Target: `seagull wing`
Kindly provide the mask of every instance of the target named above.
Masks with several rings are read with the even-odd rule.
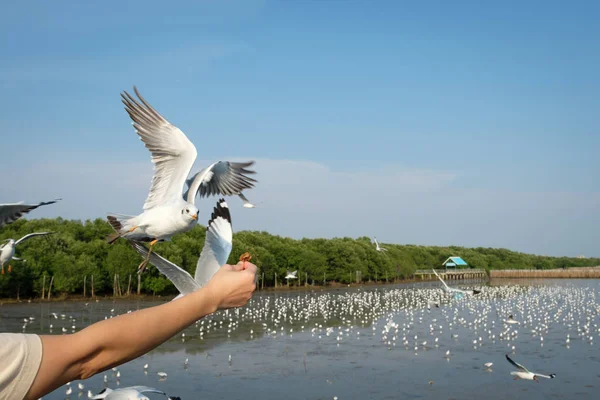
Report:
[[[227,203],[224,199],[220,199],[214,209],[208,224],[204,246],[197,263],[195,274],[195,280],[200,287],[204,286],[212,277],[219,268],[226,263],[232,248],[232,228],[231,217]]]
[[[52,234],[55,232],[38,232],[36,233],[31,233],[27,235],[24,236],[15,242],[15,246],[22,242],[23,242],[33,237],[38,236],[40,236]]]
[[[193,144],[181,130],[167,121],[141,96],[136,87],[134,87],[135,94],[139,97],[139,101],[125,91],[121,95],[125,108],[133,122],[137,134],[151,153],[151,157],[155,170],[150,190],[143,208],[146,210],[173,201],[181,199],[184,185],[196,158],[198,152]]]
[[[535,376],[538,377],[549,379],[551,379],[555,378],[555,374],[552,374],[548,376],[549,375],[546,375],[535,373]]]
[[[37,208],[43,206],[53,204],[61,199],[56,199],[56,200],[45,202],[41,202],[37,204],[25,204],[22,202],[16,203],[0,204],[0,228],[5,225],[9,224],[15,221],[24,215]]]
[[[184,294],[188,294],[200,288],[200,287],[187,271],[186,271],[157,254],[152,251],[149,262],[153,265],[173,283],[180,293]],[[148,254],[148,249],[139,242],[131,241],[132,247],[142,256],[146,258]]]
[[[443,284],[445,286],[446,290],[451,291],[451,290],[444,281],[437,273],[435,270],[436,269],[432,269],[432,270],[434,273]]]
[[[517,363],[508,356],[508,354],[505,355],[505,356],[508,361],[514,366],[520,370],[524,372],[530,372],[525,367],[518,363]]]
[[[140,393],[146,393],[144,392],[151,393],[155,393],[162,394],[166,396],[166,393],[158,389],[146,386],[133,386],[128,388],[131,389],[138,391]]]
[[[91,399],[105,399],[109,394],[113,392],[113,390],[109,388],[105,388],[96,395],[91,396],[90,397],[88,393],[88,398]],[[88,392],[91,393],[91,392],[92,391]]]
[[[184,197],[188,202],[193,204],[197,193],[202,197],[213,195],[221,195],[225,196],[238,195],[244,190],[252,188],[257,181],[247,175],[256,173],[255,171],[246,169],[254,164],[254,161],[241,163],[225,161],[221,161],[214,163],[195,174],[192,178],[188,180],[188,190]]]

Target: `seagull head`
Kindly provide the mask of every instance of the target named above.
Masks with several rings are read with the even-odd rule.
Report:
[[[191,204],[186,204],[186,205],[181,211],[183,218],[189,222],[197,222],[199,211],[197,207]]]

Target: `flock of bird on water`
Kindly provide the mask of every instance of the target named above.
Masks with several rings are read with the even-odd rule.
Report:
[[[420,349],[437,348],[444,329],[452,330],[454,326],[466,327],[477,335],[487,335],[488,341],[503,340],[514,354],[520,324],[529,326],[542,342],[552,319],[577,327],[578,336],[592,343],[592,332],[598,332],[597,324],[592,324],[591,315],[599,315],[598,303],[589,300],[589,293],[569,293],[567,304],[558,305],[551,290],[568,290],[560,288],[542,290],[536,301],[544,298],[546,311],[553,305],[557,310],[553,316],[547,312],[529,313],[529,320],[521,322],[514,319],[509,306],[525,315],[525,297],[517,297],[517,287],[487,287],[483,290],[449,287],[434,269],[444,291],[421,288],[374,291],[361,290],[339,294],[301,295],[290,297],[257,297],[242,309],[220,311],[199,321],[195,325],[201,339],[212,331],[227,328],[228,335],[239,327],[240,320],[261,323],[263,335],[275,337],[284,333],[284,325],[288,324],[289,334],[293,332],[294,323],[301,324],[299,331],[309,331],[320,339],[335,334],[338,344],[349,337],[360,337],[360,328],[371,324],[375,336],[379,320],[385,320],[380,340],[391,349],[399,342],[408,350],[412,348],[416,355]],[[141,274],[150,262],[174,284],[182,297],[205,285],[220,266],[226,263],[232,248],[231,214],[227,203],[222,197],[218,200],[209,219],[204,246],[198,260],[194,276],[153,251],[157,242],[170,240],[171,236],[191,230],[198,221],[199,211],[195,204],[196,196],[240,196],[246,209],[256,207],[241,192],[252,188],[257,181],[249,177],[256,172],[249,169],[255,162],[217,161],[188,178],[197,156],[196,148],[182,131],[162,117],[140,94],[134,86],[138,100],[125,91],[121,96],[136,132],[150,153],[155,170],[150,190],[141,214],[134,216],[114,214],[108,216],[108,221],[116,232],[107,239],[111,244],[123,237],[144,258],[137,271]],[[144,385],[111,390],[107,387],[97,395],[88,390],[88,398],[113,400],[135,398],[144,400],[143,392],[166,394],[162,391]],[[18,203],[0,205],[0,227],[12,222],[34,209],[55,203],[58,199],[31,205]],[[15,255],[16,246],[33,237],[47,235],[53,232],[34,232],[17,240],[7,239],[0,249],[0,262],[3,275],[5,264],[11,270],[10,260],[19,260]],[[421,324],[432,306],[439,308],[441,304],[449,306],[440,308],[446,326],[436,319],[430,321],[430,339],[410,335],[416,324]],[[532,372],[506,354],[505,358],[517,369],[510,374],[515,378],[539,382],[538,378],[552,379],[557,375]],[[505,302],[506,309],[499,310],[493,299],[520,298],[519,302]],[[492,304],[498,319],[501,314],[510,316],[497,322],[491,317]],[[477,317],[471,322],[460,316],[461,310]],[[287,271],[286,280],[297,279],[297,271]],[[483,339],[479,336],[473,340],[474,349],[482,345]],[[377,251],[388,251],[372,238]],[[399,316],[405,317],[402,326],[392,320]],[[492,361],[482,365],[487,371],[491,371]],[[326,325],[336,319],[338,328]],[[444,357],[449,360],[452,356],[449,348]],[[33,318],[25,319],[24,331]],[[74,391],[68,383],[66,396]],[[246,253],[241,258],[248,261],[252,258]],[[580,317],[587,315],[584,324],[580,324]],[[78,389],[83,392],[85,386],[79,382]],[[68,317],[74,331],[74,318]],[[452,340],[458,340],[458,334],[451,334]],[[565,339],[565,345],[569,347],[569,334]],[[159,377],[166,378],[167,373],[159,372]],[[118,381],[120,371],[113,369]],[[59,320],[59,315],[53,312],[52,317]],[[62,332],[67,333],[68,329],[62,326]],[[311,328],[308,324],[318,319]],[[149,242],[148,249],[142,242]]]

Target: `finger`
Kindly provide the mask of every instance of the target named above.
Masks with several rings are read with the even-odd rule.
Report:
[[[244,269],[244,263],[245,262],[241,261],[234,265],[231,265],[232,270],[235,271],[240,271]],[[246,265],[250,264],[246,262]]]
[[[255,274],[257,273],[257,267],[256,265],[249,262],[246,262],[245,265],[245,269]]]

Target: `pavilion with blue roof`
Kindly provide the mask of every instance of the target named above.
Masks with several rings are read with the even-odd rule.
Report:
[[[468,267],[468,264],[460,257],[456,256],[452,256],[447,259],[442,265],[447,269],[452,268],[457,268]]]

